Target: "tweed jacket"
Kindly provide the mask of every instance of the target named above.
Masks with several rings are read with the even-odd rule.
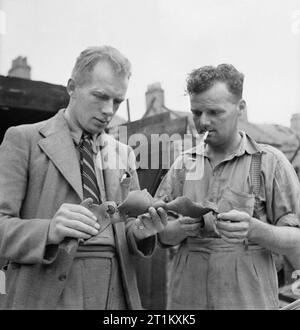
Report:
[[[6,270],[6,295],[0,295],[0,307],[12,309],[55,309],[57,301],[63,289],[74,258],[76,249],[70,250],[67,239],[58,245],[46,245],[50,221],[63,203],[80,203],[83,198],[80,167],[73,140],[61,109],[55,116],[45,121],[34,124],[17,126],[9,128],[0,147],[0,258],[10,261]],[[141,308],[135,273],[130,254],[152,255],[156,241],[156,237],[144,240],[138,248],[132,233],[133,221],[128,221],[126,225],[122,222],[113,225],[113,229],[126,299],[129,309],[137,309]],[[110,136],[106,135],[108,142],[114,142],[109,153],[116,153],[120,160],[124,159],[125,169],[105,169],[103,173],[105,181],[106,200],[114,201],[118,203],[124,199],[130,190],[139,189],[138,179],[135,169],[129,166],[128,155],[132,158],[133,152],[131,148],[115,140]],[[129,180],[121,181],[125,170],[129,176]]]

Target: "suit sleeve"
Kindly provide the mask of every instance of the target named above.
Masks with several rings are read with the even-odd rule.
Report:
[[[129,250],[132,254],[138,255],[144,257],[151,257],[155,250],[157,243],[157,235],[152,236],[147,238],[143,240],[138,243],[135,239],[133,232],[133,228],[135,220],[135,218],[129,218],[126,222],[126,228],[127,238]],[[136,190],[140,190],[140,187],[138,177],[136,170],[135,161],[135,156],[133,150],[129,147],[129,166],[128,170],[131,174],[131,178],[130,191]]]
[[[54,257],[51,252],[52,246],[49,251],[45,251],[50,220],[48,219],[22,219],[22,204],[26,194],[28,181],[30,180],[28,168],[30,153],[30,144],[29,139],[19,127],[12,127],[7,130],[3,141],[0,147],[0,258],[14,262],[26,264],[45,263],[51,263]]]

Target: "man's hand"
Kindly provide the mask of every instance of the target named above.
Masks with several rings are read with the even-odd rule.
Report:
[[[200,218],[192,218],[188,217],[180,216],[177,220],[178,230],[181,231],[185,238],[189,236],[191,237],[195,237],[199,236],[201,228],[203,227],[203,222],[202,217]]]
[[[162,231],[163,231],[166,226],[168,221],[167,219],[167,215],[166,211],[162,208],[160,207],[156,210],[155,208],[151,207],[148,209],[148,213],[146,213],[140,216],[135,220],[133,232],[136,238],[140,240],[141,240],[154,235]]]
[[[71,237],[81,239],[88,239],[92,236],[97,235],[99,230],[100,226],[97,222],[97,218],[93,214],[92,212],[82,205],[70,204],[64,203],[66,204],[62,204],[51,221],[50,224],[47,241],[47,244],[58,244],[66,237]]]
[[[189,236],[192,237],[197,237],[200,233],[204,223],[202,217],[198,218],[185,217],[180,214],[178,218],[170,219],[170,217],[167,225],[164,231],[162,231],[159,235],[160,242],[167,245],[175,245],[179,244]]]
[[[225,213],[221,213],[217,215],[217,221],[216,225],[217,229],[221,236],[226,242],[231,243],[241,243],[245,241],[248,237],[250,227],[251,217],[245,212],[234,210]]]

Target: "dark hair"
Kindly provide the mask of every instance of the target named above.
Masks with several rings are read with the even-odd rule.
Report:
[[[243,88],[244,75],[236,69],[233,65],[229,64],[221,64],[216,67],[212,66],[205,66],[194,70],[188,75],[187,80],[187,90],[188,94],[197,94],[203,92],[207,90],[211,87],[217,82],[223,82],[227,84],[228,89],[231,93],[239,98],[242,98]]]

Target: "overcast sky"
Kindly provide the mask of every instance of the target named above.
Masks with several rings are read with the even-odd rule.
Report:
[[[165,91],[166,106],[175,110],[189,111],[188,97],[184,94],[186,74],[194,68],[210,64],[231,63],[245,74],[244,95],[248,105],[248,117],[250,121],[260,123],[275,123],[289,126],[291,114],[300,112],[300,0],[128,0],[0,0],[0,74],[7,75],[12,59],[20,55],[26,56],[32,68],[32,79],[65,85],[79,52],[88,46],[104,44],[110,44],[121,50],[133,63],[133,74],[127,96],[130,100],[132,119],[140,119],[145,110],[145,92],[148,84],[160,81]],[[119,110],[119,114],[126,118],[125,105]]]

